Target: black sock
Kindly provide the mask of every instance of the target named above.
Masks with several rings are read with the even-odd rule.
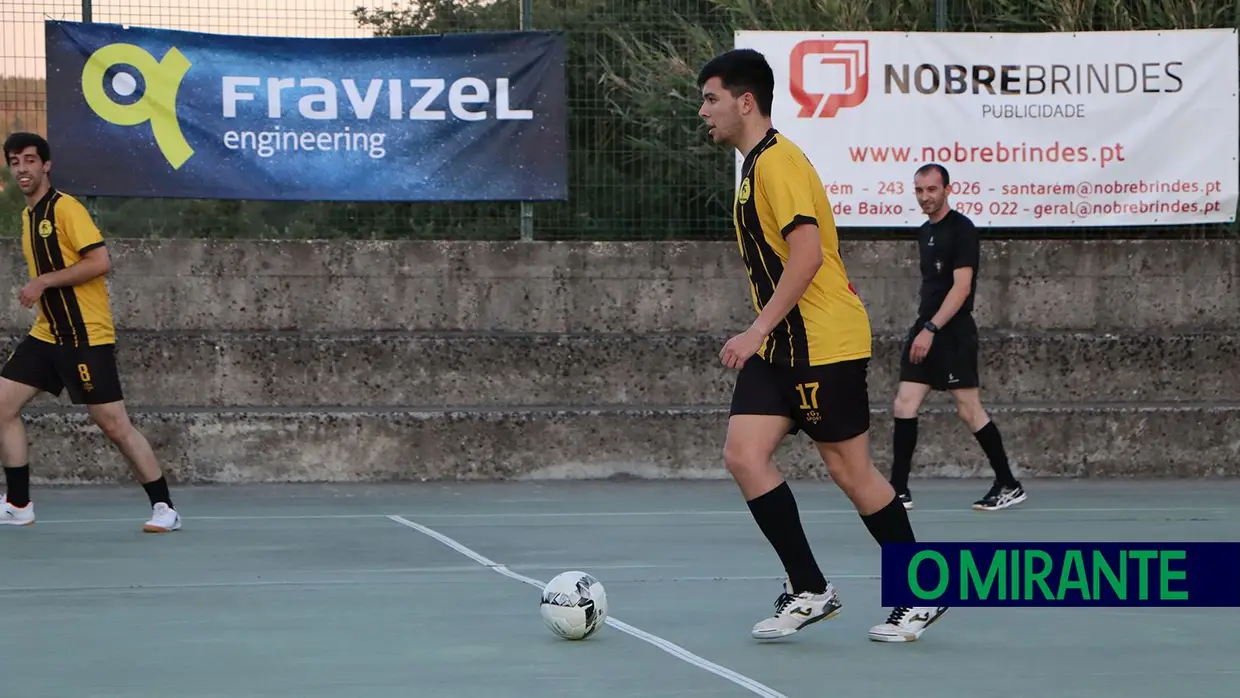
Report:
[[[918,418],[894,418],[891,482],[897,493],[904,493],[908,491],[908,482],[918,435]]]
[[[6,488],[5,497],[8,503],[20,508],[30,503],[29,484],[30,471],[28,465],[17,467],[5,467]]]
[[[882,509],[870,515],[861,517],[864,523],[872,536],[881,547],[885,543],[910,543],[917,542],[906,510],[897,496],[891,502]]]
[[[981,429],[973,434],[985,453],[996,476],[997,481],[1004,486],[1013,487],[1019,485],[1011,471],[1003,443],[998,428],[991,420]]]
[[[166,504],[171,508],[172,504],[168,485],[165,477],[161,476],[160,478],[154,481],[143,484],[144,489],[148,495],[152,507],[161,502]]]
[[[747,502],[754,519],[777,553],[789,577],[794,593],[808,591],[821,594],[826,588],[826,581],[816,562],[802,527],[796,502],[788,484],[784,482],[774,489]]]

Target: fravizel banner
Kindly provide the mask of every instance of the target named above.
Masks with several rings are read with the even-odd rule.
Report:
[[[46,23],[49,130],[56,184],[75,195],[317,201],[563,201],[567,196],[567,118],[563,36],[553,32],[520,32],[354,39],[320,39],[218,35],[104,24],[51,21]]]
[[[821,174],[840,226],[904,226],[924,221],[913,191],[914,171],[929,162],[948,168],[952,204],[979,224],[998,227],[1049,227],[1194,224],[1234,222],[1240,190],[1240,111],[1236,29],[1170,31],[1054,33],[1049,34],[737,32],[734,44],[764,53],[775,74],[774,125],[804,150]]]

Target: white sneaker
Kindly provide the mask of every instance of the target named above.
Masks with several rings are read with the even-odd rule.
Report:
[[[25,507],[17,507],[9,503],[6,496],[0,498],[0,525],[32,525],[35,521],[35,515],[33,502],[29,502]]]
[[[896,607],[892,611],[886,622],[871,628],[869,632],[869,638],[874,641],[881,642],[909,642],[916,641],[926,629],[948,611],[948,607]]]
[[[784,637],[795,633],[808,625],[837,616],[842,607],[837,590],[829,582],[824,593],[816,594],[809,592],[792,594],[790,582],[784,581],[784,591],[775,602],[776,612],[773,616],[758,623],[752,628],[751,635],[757,639],[772,639]]]
[[[180,529],[181,525],[179,514],[166,503],[160,502],[153,507],[153,515],[151,519],[144,524],[144,531],[151,533],[166,533]]]

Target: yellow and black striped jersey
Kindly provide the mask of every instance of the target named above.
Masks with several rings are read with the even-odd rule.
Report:
[[[817,224],[824,262],[801,299],[766,339],[758,355],[773,363],[792,366],[821,365],[871,356],[871,328],[868,313],[849,280],[839,249],[840,244],[830,202],[817,172],[802,150],[774,129],[746,156],[734,208],[738,244],[748,272],[754,307],[759,313],[772,297],[790,253],[786,236],[801,224]]]
[[[53,188],[34,206],[23,211],[22,244],[31,278],[66,268],[78,262],[85,253],[104,244],[103,236],[86,209],[78,200]],[[102,275],[76,287],[48,288],[39,299],[37,319],[30,333],[33,337],[52,343],[70,346],[95,346],[115,343],[114,325],[106,279]]]

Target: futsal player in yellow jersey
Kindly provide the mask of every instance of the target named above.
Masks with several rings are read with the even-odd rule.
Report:
[[[21,222],[22,245],[31,280],[19,291],[19,301],[27,308],[37,307],[37,318],[29,335],[15,348],[0,371],[0,460],[4,468],[7,489],[0,501],[0,524],[25,525],[34,523],[35,516],[29,490],[28,445],[20,414],[24,406],[41,390],[57,396],[65,389],[74,404],[86,404],[92,419],[121,452],[146,491],[153,511],[143,530],[159,533],[180,529],[181,520],[171,501],[168,485],[149,444],[128,418],[114,354],[115,332],[106,278],[112,264],[101,234],[85,207],[72,197],[55,189],[50,182],[51,157],[48,142],[38,134],[16,133],[7,138],[3,147],[5,159],[27,203]]]
[[[757,319],[747,330],[728,341],[719,355],[723,364],[739,371],[732,399],[724,459],[759,527],[779,556],[788,576],[772,616],[753,626],[753,638],[781,638],[840,612],[840,595],[821,571],[805,535],[794,496],[771,458],[784,436],[802,431],[814,441],[831,477],[849,498],[877,543],[916,541],[907,513],[889,482],[872,464],[869,442],[870,415],[867,376],[871,347],[871,329],[867,312],[846,274],[829,200],[818,175],[802,151],[772,126],[773,72],[760,52],[740,48],[713,58],[698,75],[703,101],[700,112],[715,143],[736,148],[744,157],[734,208],[738,247],[746,268]],[[886,621],[869,630],[872,641],[911,642],[948,610],[943,607],[895,608]]]

